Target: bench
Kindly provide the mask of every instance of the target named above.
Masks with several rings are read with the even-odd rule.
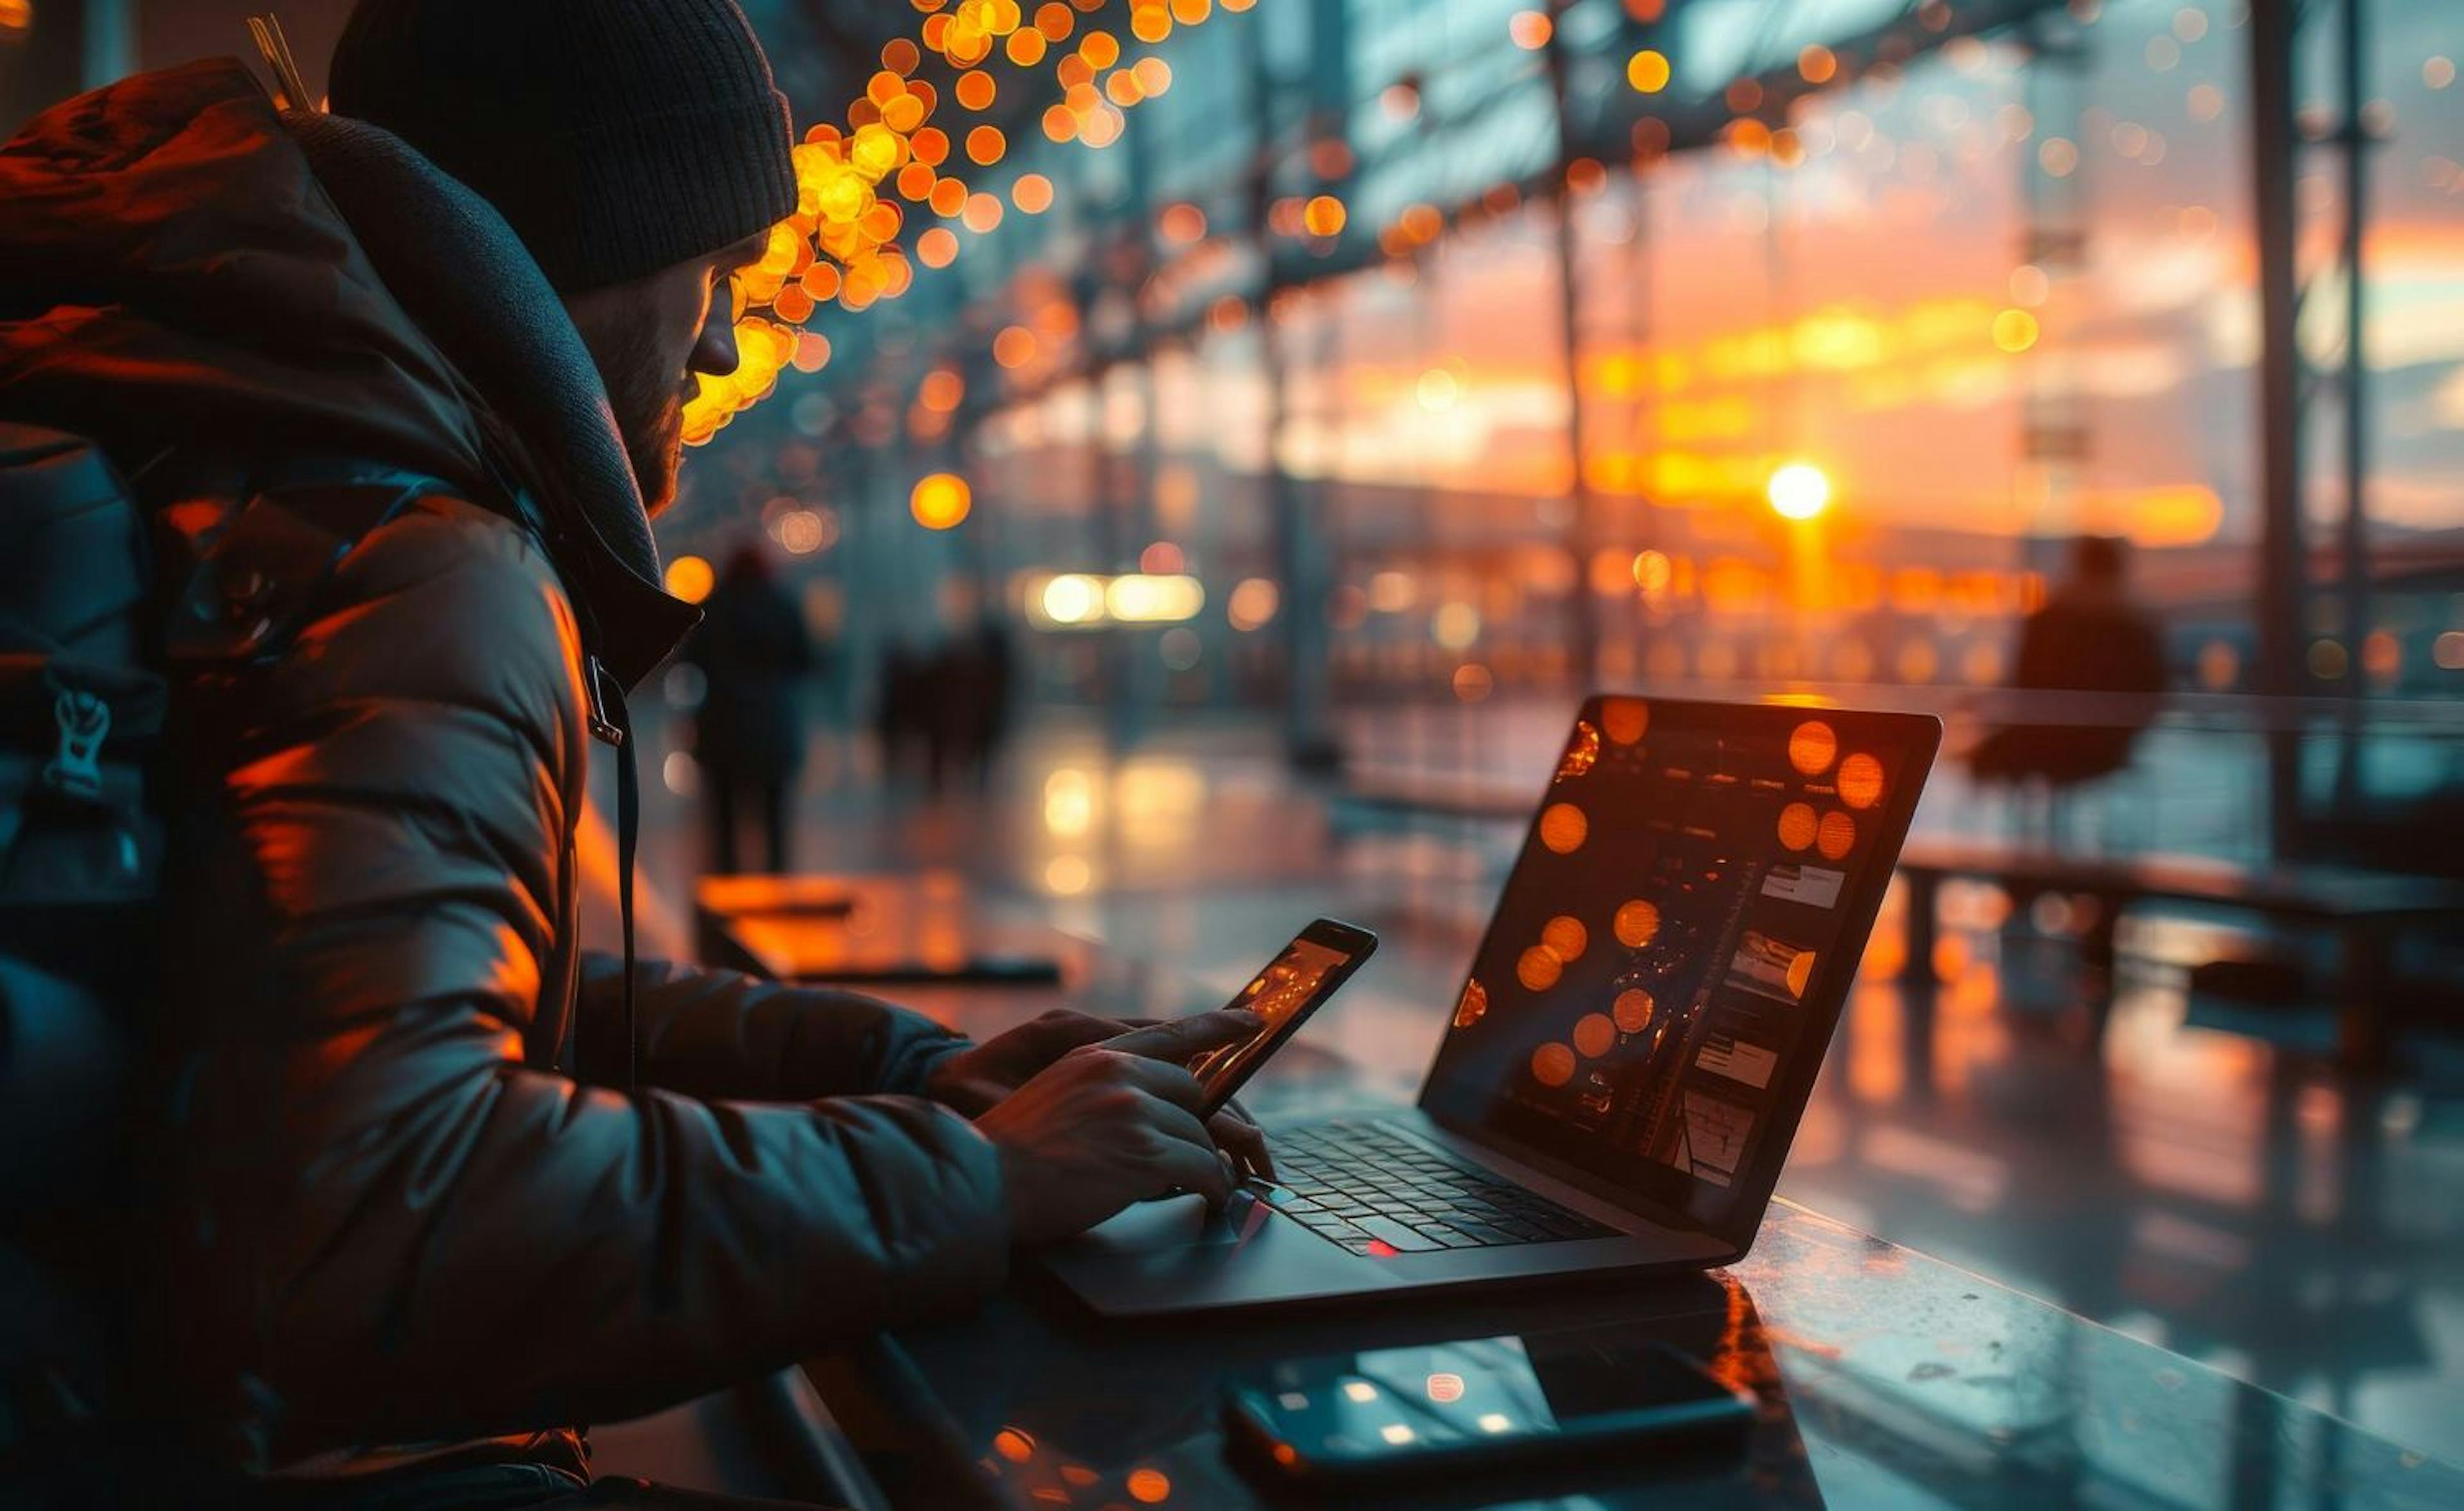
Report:
[[[2334,933],[2338,950],[2335,990],[2339,1062],[2349,1070],[2369,1074],[2385,1069],[2390,1060],[2387,963],[2395,934],[2404,927],[2464,917],[2464,883],[2329,866],[2295,865],[2249,866],[2180,856],[2095,857],[1984,841],[1919,839],[1905,845],[1898,868],[1906,887],[1908,983],[1919,990],[1932,983],[1939,887],[1951,878],[1991,882],[2011,890],[2021,905],[2037,893],[2057,893],[2089,898],[2098,904],[2080,945],[2091,967],[2110,970],[2116,916],[2134,903],[2166,902],[2227,909]]]
[[[1898,865],[1907,890],[1908,986],[1921,991],[1931,984],[1940,885],[1952,878],[1996,883],[2026,900],[2043,892],[2093,898],[2096,911],[2080,941],[2090,966],[2110,972],[2116,917],[2128,905],[2161,901],[2222,909],[2334,933],[2338,942],[2336,996],[2339,1061],[2349,1069],[2369,1074],[2386,1068],[2389,1059],[2387,962],[2395,934],[2408,926],[2464,918],[2464,882],[2321,865],[2249,866],[2200,858],[2160,855],[2130,857],[2076,856],[2042,847],[1979,840],[1911,839]],[[1355,773],[1333,795],[1339,823],[1344,811],[1470,821],[1527,822],[1538,797],[1527,784],[1463,775],[1372,767]]]

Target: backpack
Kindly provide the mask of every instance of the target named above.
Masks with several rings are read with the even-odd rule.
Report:
[[[381,468],[321,463],[171,503],[138,494],[93,442],[54,429],[0,421],[0,1467],[11,1446],[92,1427],[108,1414],[150,1190],[134,1152],[160,1099],[146,1088],[152,1008],[161,991],[166,840],[180,770],[162,759],[170,744],[202,730],[175,723],[179,689],[211,681],[281,651],[342,558],[364,535],[427,494],[454,490],[430,476]]]
[[[160,967],[168,790],[180,774],[160,760],[173,734],[174,690],[280,653],[344,557],[364,536],[429,494],[463,492],[420,472],[317,460],[158,509],[130,487],[94,442],[55,429],[0,420],[0,1482],[15,1447],[97,1427],[110,1414],[113,1369],[124,1352],[129,1273],[147,1191],[130,1154],[145,1117],[140,1077]],[[622,688],[588,655],[591,732],[619,749],[618,833],[625,970],[623,1011],[628,1057],[638,1057],[632,981],[632,861],[638,823],[638,786]],[[516,515],[536,522],[517,491],[507,490]],[[585,613],[584,650],[598,640]]]
[[[148,802],[148,768],[165,713],[166,683],[153,646],[154,580],[144,517],[101,453],[81,439],[30,426],[0,423],[0,1454],[13,1441],[92,1414],[111,1346],[109,1296],[118,1250],[111,1228],[121,1180],[137,1014],[151,983],[165,828]]]

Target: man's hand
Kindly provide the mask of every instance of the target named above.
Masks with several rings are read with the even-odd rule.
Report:
[[[926,1086],[928,1096],[977,1120],[1030,1080],[1076,1049],[1099,1043],[1124,1048],[1116,1040],[1158,1026],[1154,1020],[1119,1020],[1056,1008],[943,1061],[933,1070]],[[1207,1120],[1206,1128],[1218,1147],[1232,1157],[1241,1171],[1271,1177],[1275,1173],[1263,1132],[1236,1100]],[[1128,1045],[1125,1051],[1178,1061],[1202,1052],[1216,1041],[1182,1054],[1161,1040],[1145,1041],[1167,1044],[1163,1050]],[[1175,1022],[1196,1023],[1223,1016],[1210,1014]],[[1251,1017],[1246,1032],[1256,1032],[1257,1021]]]
[[[928,1095],[972,1118],[979,1116],[1075,1047],[1109,1040],[1127,1031],[1129,1024],[1067,1009],[1055,1009],[946,1059],[934,1068],[925,1087]]]
[[[1245,1011],[1221,1011],[1125,1032],[1069,1049],[975,1121],[1001,1151],[1009,1214],[1016,1241],[1032,1245],[1073,1236],[1139,1200],[1178,1189],[1198,1192],[1218,1206],[1229,1195],[1232,1178],[1211,1134],[1195,1114],[1202,1099],[1199,1084],[1179,1062],[1256,1033],[1262,1020]]]

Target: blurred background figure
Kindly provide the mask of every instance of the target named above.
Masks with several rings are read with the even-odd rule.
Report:
[[[956,790],[984,791],[1009,727],[1016,677],[1011,639],[1000,614],[963,582],[947,583],[941,618],[952,627],[930,649],[895,643],[885,652],[876,726],[886,777],[921,781],[928,796],[936,799]]]
[[[2039,781],[2057,791],[2111,775],[2129,765],[2134,745],[2155,715],[2167,680],[2161,630],[2155,617],[2132,600],[2127,583],[2127,544],[2117,537],[2091,536],[2074,541],[2067,576],[2021,626],[2010,687],[2013,691],[2102,694],[2064,710],[2058,722],[2005,725],[1987,735],[1970,756],[1970,769],[1981,781]]]
[[[950,758],[980,792],[987,784],[1006,735],[1013,694],[1013,658],[1008,632],[997,611],[983,604],[975,613],[974,623],[941,653],[948,697],[944,705]]]
[[[740,872],[740,826],[749,820],[758,823],[762,843],[756,868],[779,874],[790,868],[790,800],[804,754],[807,689],[821,659],[796,601],[777,580],[759,544],[748,542],[736,549],[706,602],[706,618],[689,653],[704,672],[707,684],[696,725],[696,756],[705,782],[711,841],[707,864],[717,875]]]

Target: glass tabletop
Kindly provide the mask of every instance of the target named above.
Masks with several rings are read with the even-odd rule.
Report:
[[[1468,1475],[1343,1503],[1429,1506],[1995,1506],[2073,1505],[2450,1507],[2464,1505],[2463,1471],[1945,1263],[1779,1201],[1745,1261],[1689,1282],[1553,1282],[1542,1293],[1137,1325],[1102,1323],[1023,1283],[977,1318],[902,1335],[817,1367],[816,1377],[898,1503],[1042,1506],[1240,1505],[1273,1500],[1267,1486],[1226,1458],[1219,1404],[1228,1382],[1289,1358],[1569,1328],[1649,1333],[1704,1361],[1715,1376],[1754,1392],[1759,1414],[1745,1448]]]
[[[1702,1360],[1715,1375],[1756,1395],[1758,1416],[1744,1450],[1602,1459],[1418,1484],[1384,1500],[1347,1494],[1344,1505],[1659,1507],[1689,1505],[2342,1507],[2464,1507],[2464,1471],[1991,1281],[1783,1201],[1773,1203],[1749,1257],[1725,1270],[1677,1282],[1606,1278],[1478,1296],[1131,1324],[1102,1322],[1028,1276],[977,1315],[871,1342],[807,1366],[837,1417],[897,1504],[1115,1507],[1244,1505],[1274,1498],[1225,1456],[1220,1402],[1231,1381],[1294,1358],[1573,1328],[1649,1333]],[[1379,1083],[1341,1055],[1294,1049],[1254,1082],[1245,1099],[1267,1128],[1374,1108]],[[1213,1004],[1176,975],[1092,946],[1072,969],[1072,1005],[1119,1016],[1167,1016]],[[953,988],[906,995],[913,1003],[980,1037],[1053,1004],[1047,994]]]

